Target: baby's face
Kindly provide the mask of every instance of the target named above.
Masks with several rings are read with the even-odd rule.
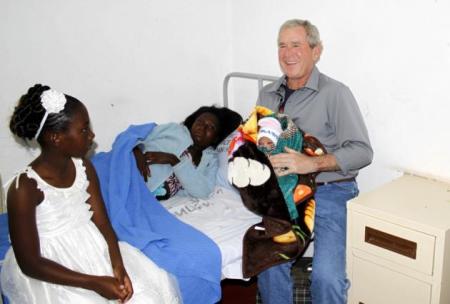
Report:
[[[261,147],[263,147],[269,150],[273,150],[275,147],[275,146],[272,140],[267,137],[261,137],[258,142],[258,146]]]

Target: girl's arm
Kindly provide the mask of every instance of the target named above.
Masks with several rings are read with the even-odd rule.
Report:
[[[109,299],[125,299],[126,296],[117,279],[112,277],[88,275],[73,271],[53,261],[41,256],[39,237],[36,222],[36,208],[43,199],[43,193],[38,189],[35,181],[24,176],[18,176],[19,180],[19,187],[16,189],[14,181],[9,188],[7,197],[10,237],[15,256],[18,264],[23,273],[28,276],[36,279],[52,283],[77,287],[92,290]]]
[[[95,169],[90,161],[86,159],[82,159],[86,169],[87,177],[89,181],[89,185],[87,190],[90,195],[90,197],[87,202],[89,203],[93,212],[92,220],[104,237],[107,243],[110,257],[115,277],[119,280],[120,284],[124,286],[128,294],[126,300],[132,297],[133,291],[132,284],[124,267],[121,254],[119,249],[117,237],[110,223],[101,193],[98,178]]]

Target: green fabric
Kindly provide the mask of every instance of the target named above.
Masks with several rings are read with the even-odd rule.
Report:
[[[295,124],[285,115],[280,113],[276,114],[273,114],[265,116],[277,118],[280,122],[283,132],[281,133],[276,146],[270,153],[272,155],[285,152],[284,148],[287,147],[297,151],[301,151],[303,142],[303,136]],[[282,192],[292,220],[298,219],[299,215],[295,203],[293,200],[293,192],[298,182],[298,174],[289,174],[289,175],[277,177],[279,186]],[[265,153],[268,152],[264,149],[259,149]]]

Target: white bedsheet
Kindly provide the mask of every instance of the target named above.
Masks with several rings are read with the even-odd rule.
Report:
[[[252,225],[261,221],[261,218],[248,210],[243,204],[239,194],[231,190],[217,186],[208,199],[199,199],[187,197],[176,196],[162,203],[170,212],[186,223],[196,228],[204,233],[217,243],[222,253],[222,277],[232,279],[243,279],[242,272],[242,239],[247,229]]]

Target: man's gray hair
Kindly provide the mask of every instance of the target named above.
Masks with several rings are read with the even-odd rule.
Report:
[[[321,48],[322,49],[323,47],[322,42],[320,39],[320,35],[318,30],[317,27],[307,20],[295,19],[290,19],[292,20],[288,20],[281,25],[278,35],[278,42],[279,44],[280,35],[282,31],[289,28],[298,27],[303,27],[305,30],[307,35],[308,43],[309,44],[311,48],[313,48],[317,46]]]

